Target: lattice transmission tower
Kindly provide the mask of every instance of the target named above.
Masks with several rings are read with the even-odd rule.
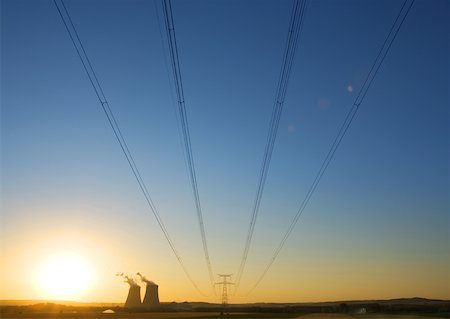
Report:
[[[222,285],[222,304],[225,308],[226,305],[228,305],[228,286],[230,285],[234,285],[234,283],[228,281],[228,279],[233,275],[231,274],[218,274],[219,277],[223,279],[221,280],[223,281],[215,283],[215,285]]]

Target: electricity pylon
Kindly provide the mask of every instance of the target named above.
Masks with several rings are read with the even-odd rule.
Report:
[[[215,283],[215,285],[222,285],[222,305],[225,307],[228,303],[228,285],[234,285],[234,283],[230,282],[229,282],[226,280],[232,276],[232,274],[218,274],[218,276],[222,278],[222,281],[220,282]]]

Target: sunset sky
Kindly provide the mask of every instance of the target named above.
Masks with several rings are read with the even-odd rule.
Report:
[[[159,285],[160,301],[220,301],[219,295],[212,294],[181,140],[167,46],[160,2],[129,0],[64,0],[155,204],[189,272],[205,296],[196,291],[183,272],[148,207],[106,119],[52,0],[1,0],[1,152],[0,299],[67,299],[81,301],[124,302],[128,288],[115,273],[144,274]],[[445,0],[415,1],[359,112],[298,224],[264,280],[251,294],[246,294],[261,274],[298,209],[403,2],[394,0],[309,0],[255,232],[240,288],[229,302],[292,302],[411,297],[450,299],[450,173],[449,58],[450,2]],[[243,251],[260,170],[292,6],[291,0],[173,0],[173,10],[196,172],[213,272],[236,274]]]

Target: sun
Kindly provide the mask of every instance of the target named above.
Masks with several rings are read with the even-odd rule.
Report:
[[[80,298],[88,289],[92,280],[92,273],[91,268],[88,262],[80,256],[69,254],[53,256],[41,264],[36,273],[36,280],[39,291],[42,298],[51,299],[68,299],[75,300]]]

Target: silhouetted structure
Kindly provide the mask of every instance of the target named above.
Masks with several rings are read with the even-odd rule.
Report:
[[[149,309],[159,307],[160,303],[159,304],[158,285],[152,281],[149,280],[144,276],[139,273],[136,274],[140,276],[141,280],[146,283],[146,290],[142,306],[145,308]]]
[[[154,308],[159,306],[158,286],[159,285],[153,284],[155,283],[151,284],[147,283],[146,287],[146,291],[143,302],[143,306],[146,308]]]
[[[130,286],[127,298],[125,304],[125,308],[139,308],[141,307],[140,286],[136,285],[130,285]]]
[[[234,283],[228,282],[227,279],[231,277],[231,274],[218,274],[219,277],[223,279],[222,282],[215,283],[215,285],[222,285],[222,304],[224,308],[228,305],[228,293],[227,291],[228,285],[234,285]]]
[[[119,276],[123,277],[125,282],[129,284],[129,290],[127,298],[124,307],[132,309],[141,308],[140,286],[138,285],[134,279],[122,273],[116,275]]]

